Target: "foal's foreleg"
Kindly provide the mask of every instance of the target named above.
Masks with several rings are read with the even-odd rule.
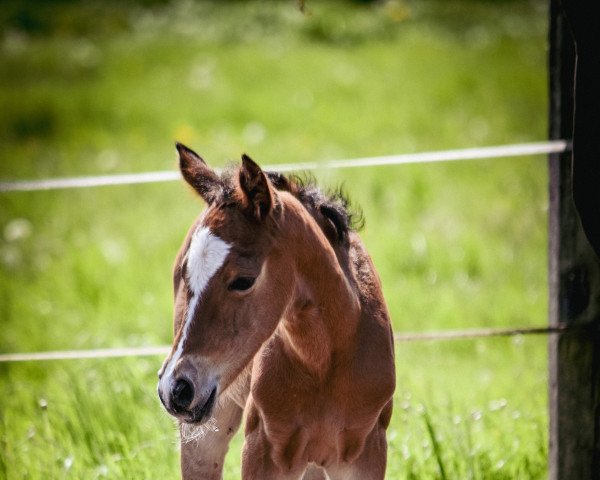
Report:
[[[325,470],[311,463],[307,468],[303,475],[302,480],[328,480]]]
[[[348,463],[344,462],[333,466],[327,469],[327,473],[331,480],[383,480],[385,476],[387,457],[387,448],[386,431],[391,419],[392,411],[392,400],[390,399],[381,412],[377,421],[365,441],[364,447],[360,454],[352,462]]]
[[[383,480],[385,476],[387,455],[387,446],[385,428],[377,424],[367,439],[363,450],[359,456],[350,464],[344,463],[328,468],[327,472],[331,480]]]
[[[186,438],[185,430],[186,426],[182,426],[181,451],[181,471],[183,480],[220,480],[222,476],[224,458],[229,446],[229,442],[238,429],[241,421],[243,409],[230,398],[226,398],[219,401],[213,416],[214,420],[210,419],[206,426],[197,428],[203,428],[204,432],[200,433],[196,439]]]

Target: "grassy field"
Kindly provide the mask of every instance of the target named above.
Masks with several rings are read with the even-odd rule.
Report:
[[[378,3],[309,0],[302,14],[294,1],[237,1],[25,2],[4,0],[0,18],[0,180],[163,170],[175,167],[174,139],[186,142],[216,167],[234,161],[245,151],[263,165],[544,140],[546,136],[546,9],[543,1],[395,0]],[[396,331],[406,332],[456,328],[544,325],[546,321],[546,167],[543,157],[314,172],[323,186],[343,185],[367,218],[363,236],[381,276]],[[175,183],[0,195],[0,352],[154,345],[171,343],[171,264],[182,237],[203,205],[181,184]],[[505,339],[397,344],[397,399],[389,436],[388,479],[543,479],[547,473],[546,338],[517,337]],[[178,478],[176,428],[160,407],[154,390],[161,357],[0,365],[0,478]],[[226,478],[239,478],[239,436],[226,463]]]

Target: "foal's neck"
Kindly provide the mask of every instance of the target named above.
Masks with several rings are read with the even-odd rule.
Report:
[[[296,283],[293,298],[284,314],[281,324],[280,333],[291,359],[297,361],[312,374],[321,377],[325,376],[332,366],[332,360],[343,361],[344,356],[352,349],[360,315],[360,303],[357,295],[339,262],[334,250],[313,219],[300,217],[301,225],[294,225],[294,231],[304,233],[294,235],[293,244],[299,249],[298,254],[294,256]]]

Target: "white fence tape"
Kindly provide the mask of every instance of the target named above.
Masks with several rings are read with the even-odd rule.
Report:
[[[497,146],[406,154],[316,162],[266,165],[262,168],[267,170],[283,172],[326,169],[338,169],[438,162],[500,158],[539,155],[565,152],[570,148],[569,143],[563,139],[554,141]],[[0,192],[31,191],[96,187],[100,186],[125,185],[173,181],[180,179],[180,174],[175,171],[158,171],[138,173],[80,177],[58,178],[17,181],[6,181],[0,182]]]

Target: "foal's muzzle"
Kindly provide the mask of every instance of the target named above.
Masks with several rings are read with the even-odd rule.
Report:
[[[217,382],[203,382],[195,375],[191,376],[187,375],[174,375],[170,378],[162,378],[162,373],[161,371],[158,387],[158,394],[161,401],[166,410],[181,421],[188,423],[199,423],[206,420],[210,415],[216,402],[217,394]],[[196,381],[192,380],[193,377]]]

